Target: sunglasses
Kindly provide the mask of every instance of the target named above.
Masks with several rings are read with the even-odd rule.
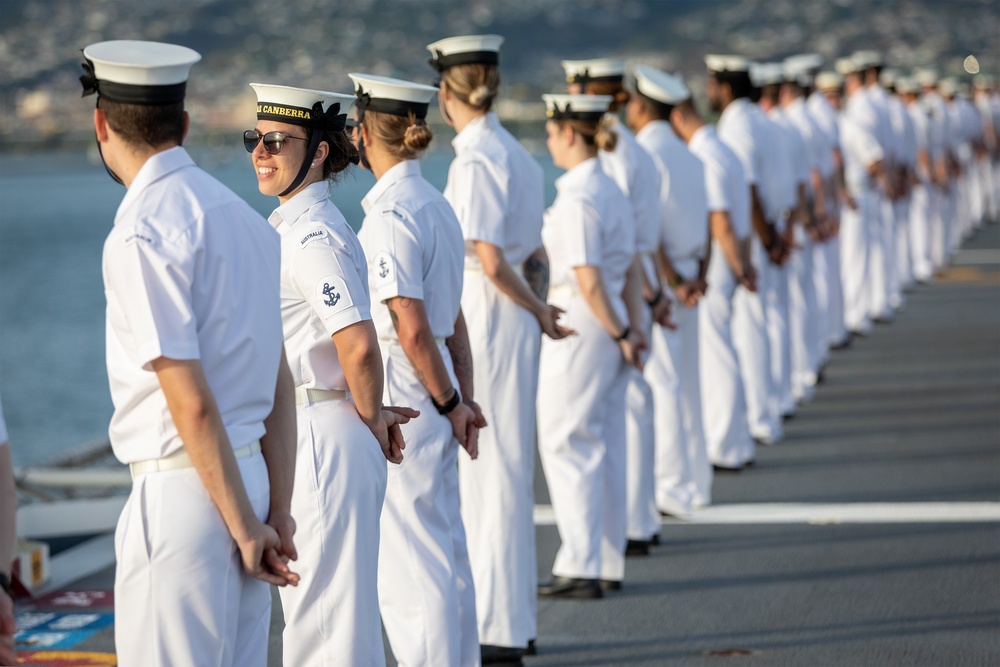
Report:
[[[286,140],[293,139],[307,141],[303,138],[290,136],[282,132],[273,131],[262,135],[256,130],[246,130],[243,135],[244,146],[247,151],[252,153],[262,138],[266,152],[271,155],[276,155],[280,153]]]

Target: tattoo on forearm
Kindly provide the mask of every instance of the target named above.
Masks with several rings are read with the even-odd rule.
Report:
[[[391,320],[395,330],[398,335],[399,329],[399,322],[398,317],[396,313],[391,305],[387,304],[387,308],[388,308]]]
[[[523,266],[523,274],[525,279],[529,286],[539,299],[543,301],[547,300],[547,294],[549,286],[549,268],[547,262],[540,261],[537,257],[531,256],[525,262]]]

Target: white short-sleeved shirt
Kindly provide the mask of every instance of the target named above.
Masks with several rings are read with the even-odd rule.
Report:
[[[361,244],[341,213],[329,198],[327,180],[309,185],[273,212],[268,220],[281,236],[281,309],[287,358],[296,386],[320,389],[348,389],[332,335],[344,328],[360,321],[371,319],[366,260]]]
[[[541,167],[511,134],[501,126],[495,113],[490,112],[471,121],[452,142],[457,155],[450,167],[444,195],[453,208],[459,220],[466,243],[465,262],[471,268],[482,268],[474,244],[475,240],[489,243],[503,250],[506,260],[513,266],[519,266],[541,246],[541,231],[544,208],[544,181]]]
[[[150,157],[137,174],[118,209],[114,226],[104,244],[103,271],[107,305],[107,364],[114,411],[108,434],[116,456],[124,463],[167,456],[181,449],[182,444],[151,362],[161,357],[200,361],[233,447],[245,446],[265,433],[263,421],[271,412],[283,340],[279,304],[279,237],[265,220],[227,188],[194,165],[184,148],[176,147]]]
[[[906,105],[906,110],[909,115],[914,131],[915,150],[918,157],[921,151],[927,151],[929,156],[931,152],[929,151],[931,126],[930,119],[925,109],[918,99]],[[928,182],[930,175],[918,159],[915,165],[916,174],[922,182]]]
[[[788,120],[799,132],[805,142],[809,170],[815,170],[822,173],[821,168],[824,153],[828,147],[827,139],[813,119],[806,105],[805,98],[800,96],[790,100],[788,104],[783,107],[783,111]],[[811,181],[807,181],[810,191],[811,189]]]
[[[849,192],[855,196],[874,187],[869,172],[869,167],[885,157],[881,147],[871,134],[869,129],[856,122],[849,116],[844,115],[841,119],[839,132],[841,139],[841,147],[844,166],[845,184]]]
[[[775,224],[779,230],[784,230],[788,212],[795,206],[797,199],[797,188],[798,180],[795,176],[795,166],[793,160],[794,147],[786,129],[769,117],[761,108],[757,107],[754,112],[761,127],[766,149],[763,154],[765,167],[762,179],[758,186],[763,210],[766,220]]]
[[[708,197],[705,185],[704,165],[675,134],[667,121],[657,120],[648,123],[635,135],[639,145],[649,153],[660,177],[659,198],[659,237],[666,253],[677,271],[688,280],[696,276],[698,261],[706,257],[708,245]]]
[[[723,111],[719,118],[716,131],[719,139],[739,157],[748,184],[759,184],[765,168],[762,155],[763,150],[761,134],[758,123],[754,120],[752,106],[747,98],[741,98],[731,102]]]
[[[602,168],[628,198],[632,208],[636,229],[637,251],[647,255],[655,252],[659,243],[660,226],[659,222],[660,182],[655,166],[650,156],[637,142],[630,130],[622,124],[617,116],[608,114],[612,129],[618,137],[614,151],[609,152],[602,150],[598,153]]]
[[[932,159],[942,158],[951,148],[946,136],[948,131],[948,116],[944,100],[935,92],[922,95],[921,102],[929,116],[928,150]]]
[[[542,234],[550,265],[551,285],[553,289],[567,288],[576,293],[579,287],[574,271],[575,267],[592,266],[600,269],[610,298],[620,316],[624,316],[624,303],[622,296],[626,274],[636,254],[635,226],[628,200],[615,183],[602,169],[600,161],[592,157],[556,179],[557,196],[552,206],[546,211]]]
[[[825,179],[833,175],[836,169],[833,152],[839,149],[838,114],[823,93],[816,91],[808,97],[806,105],[810,115],[823,134],[826,140],[826,147],[821,155],[820,172]]]
[[[730,220],[737,238],[744,239],[749,236],[751,228],[750,216],[751,212],[749,185],[739,158],[716,136],[714,127],[706,124],[694,132],[688,144],[689,150],[703,162],[709,211],[725,211],[729,213]]]
[[[368,280],[373,302],[381,303],[397,296],[423,300],[433,337],[451,337],[460,308],[463,280],[464,243],[460,225],[451,206],[441,193],[422,177],[419,162],[408,159],[388,169],[361,202],[366,214],[358,236],[368,260]],[[372,309],[372,317],[380,339],[384,341],[397,341],[398,337],[386,307],[377,306]]]
[[[888,107],[888,94],[878,83],[869,85],[861,91],[871,104],[877,117],[875,136],[881,146],[886,159],[891,162],[897,160],[899,148],[896,136],[893,132]]]
[[[912,168],[916,163],[916,137],[911,118],[902,100],[896,96],[890,96],[887,101],[887,108],[893,132],[896,138],[897,154],[897,159],[900,164]]]
[[[784,134],[791,163],[792,173],[796,191],[795,198],[797,202],[797,188],[800,183],[808,185],[809,181],[809,165],[808,150],[805,140],[802,135],[788,117],[784,110],[779,107],[773,107],[768,113],[768,118],[778,126]]]

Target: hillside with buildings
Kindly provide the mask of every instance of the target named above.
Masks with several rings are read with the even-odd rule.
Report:
[[[503,115],[509,118],[540,116],[539,94],[562,86],[561,58],[615,55],[648,62],[685,74],[695,91],[703,78],[701,56],[708,52],[736,52],[763,59],[810,49],[832,58],[858,48],[882,48],[896,64],[930,64],[958,74],[964,56],[975,53],[986,69],[996,70],[1000,61],[996,37],[1000,8],[996,0],[502,0],[301,0],[280,3],[259,0],[0,0],[0,95],[7,113],[0,117],[0,146],[45,145],[85,138],[93,103],[79,99],[80,49],[88,43],[109,39],[150,39],[176,42],[196,49],[204,55],[189,86],[189,108],[201,132],[228,131],[253,121],[249,81],[270,81],[343,91],[350,90],[347,72],[360,71],[430,81],[425,44],[448,35],[493,31],[507,37],[502,56],[505,81]]]

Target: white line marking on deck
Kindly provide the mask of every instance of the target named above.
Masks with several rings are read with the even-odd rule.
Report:
[[[951,523],[1000,522],[1000,502],[929,502],[925,503],[851,503],[829,504],[787,503],[734,504],[713,506],[698,510],[685,520],[665,518],[662,523],[673,525],[694,524],[812,524],[816,525],[835,524]],[[535,505],[535,525],[546,526],[555,525],[555,514],[551,505]]]

